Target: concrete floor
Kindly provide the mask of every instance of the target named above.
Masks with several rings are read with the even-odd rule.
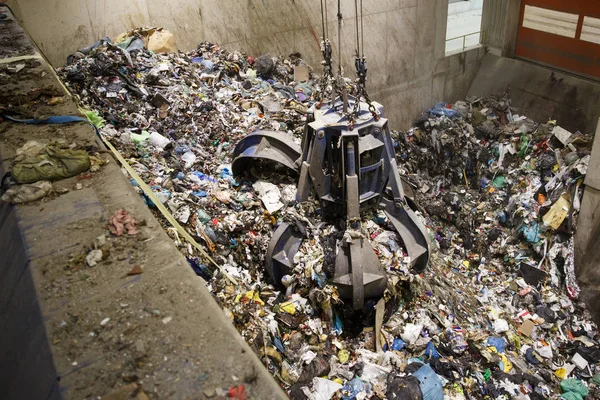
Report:
[[[463,51],[463,46],[467,49],[479,45],[480,41],[480,34],[478,33],[481,29],[482,9],[471,10],[454,14],[449,14],[446,32],[446,47],[445,51],[447,55]],[[470,35],[465,37],[464,42],[462,36],[465,35]]]

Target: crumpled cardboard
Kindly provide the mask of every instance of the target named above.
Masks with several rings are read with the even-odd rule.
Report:
[[[157,30],[149,37],[148,42],[147,48],[152,51],[156,53],[174,53],[178,51],[175,38],[171,32],[164,30]]]
[[[570,202],[564,194],[555,202],[547,213],[543,217],[544,225],[549,226],[554,230],[558,229],[567,215],[569,211],[570,207]]]

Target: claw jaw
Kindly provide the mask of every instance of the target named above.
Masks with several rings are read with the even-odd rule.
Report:
[[[354,310],[362,310],[364,306],[364,299],[381,297],[383,294],[387,285],[387,277],[381,266],[378,258],[369,242],[366,238],[358,237],[355,237],[340,241],[335,261],[335,272],[333,282],[337,287],[341,297],[352,301],[352,306]]]

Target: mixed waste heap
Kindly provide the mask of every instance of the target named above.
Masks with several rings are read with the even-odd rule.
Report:
[[[319,202],[297,204],[295,180],[284,171],[267,164],[253,168],[242,178],[234,178],[231,171],[232,151],[239,140],[257,129],[288,132],[300,141],[309,108],[320,98],[321,81],[297,54],[277,59],[265,54],[257,58],[205,42],[189,53],[158,54],[148,50],[138,31],[132,31],[115,44],[106,40],[73,55],[59,74],[108,142],[117,149],[184,228],[210,254],[216,266],[181,237],[132,178],[132,185],[139,191],[198,275],[202,278],[238,330],[293,399],[461,399],[465,398],[568,399],[600,398],[600,351],[597,328],[577,298],[579,290],[574,274],[573,234],[593,137],[564,130],[554,120],[541,125],[511,110],[509,95],[436,105],[405,132],[393,132],[399,168],[421,209],[420,215],[430,234],[432,252],[429,269],[419,275],[411,274],[405,251],[381,209],[364,216],[362,222],[379,259],[388,274],[388,285],[383,301],[367,303],[359,314],[341,300],[330,279],[339,228],[321,220]],[[287,291],[277,291],[263,270],[269,238],[282,221],[296,225],[307,237],[294,258],[293,274],[281,278]],[[344,80],[350,94],[355,90],[354,81]]]

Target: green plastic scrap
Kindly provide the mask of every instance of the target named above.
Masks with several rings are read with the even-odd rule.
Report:
[[[561,395],[561,399],[566,400],[581,400],[585,399],[579,394],[574,392],[566,392]]]
[[[562,397],[567,400],[581,400],[589,394],[589,390],[584,383],[576,379],[571,378],[563,380],[560,384],[561,388],[563,392]]]
[[[204,210],[200,209],[197,212],[198,217],[201,222],[205,223],[211,220],[211,218]]]
[[[133,36],[129,37],[124,37],[119,39],[121,39],[119,42],[115,43],[116,46],[124,50],[128,48],[128,47],[135,38],[136,37]]]
[[[484,377],[485,382],[489,381],[492,375],[491,371],[489,368],[485,370],[483,374],[483,379]]]
[[[496,188],[503,188],[505,185],[505,177],[503,176],[497,176],[493,181],[493,186]]]
[[[481,124],[487,120],[486,116],[482,114],[479,110],[473,110],[472,119],[473,117],[473,126],[477,126]]]
[[[133,143],[140,144],[146,141],[150,138],[150,136],[149,132],[143,130],[141,134],[131,133],[130,132],[130,137]]]
[[[592,380],[596,385],[600,385],[600,374],[595,374],[592,378]]]
[[[85,150],[61,149],[51,145],[45,148],[43,153],[26,159],[14,165],[11,174],[15,180],[19,184],[36,182],[42,180],[54,181],[74,176],[89,169],[91,164],[89,156]]]
[[[87,117],[92,123],[94,125],[99,129],[105,126],[106,125],[106,121],[100,116],[98,111],[95,110],[93,111],[80,108],[79,111]]]
[[[525,156],[528,146],[528,140],[526,135],[524,134],[522,134],[521,139],[521,146],[520,151],[518,155],[521,159],[522,158]]]

